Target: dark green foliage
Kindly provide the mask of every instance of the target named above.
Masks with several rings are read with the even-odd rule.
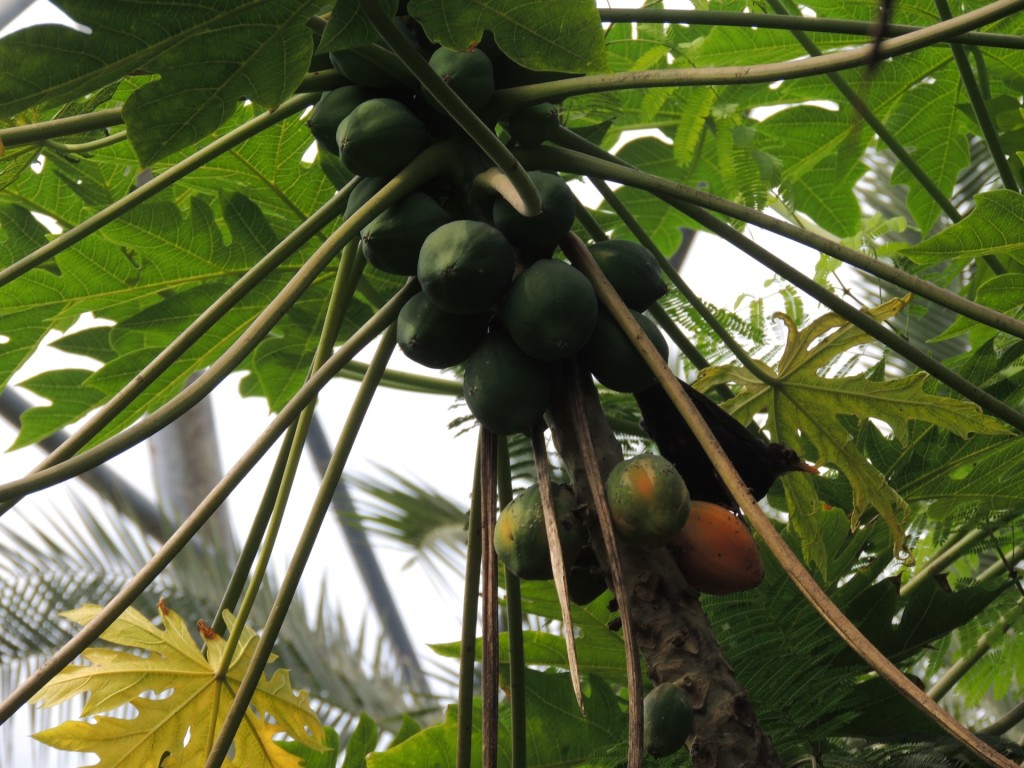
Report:
[[[396,203],[374,219],[361,233],[361,243],[362,253],[370,264],[386,272],[403,275],[415,275],[420,248],[428,235],[452,218],[432,197],[420,192],[414,192]]]
[[[464,378],[464,391],[466,402],[474,416],[489,430],[502,435],[528,431],[542,416],[550,397],[552,384],[550,371],[545,365],[525,355],[506,334],[497,333],[487,336],[466,363]]]
[[[487,327],[488,315],[452,315],[440,309],[423,294],[419,293],[408,301],[399,314],[397,324],[397,341],[403,352],[412,360],[430,368],[445,368],[464,362],[484,337]]]
[[[565,262],[552,260],[541,260],[528,267],[512,284],[502,308],[501,317],[508,332],[519,347],[529,355],[540,360],[549,361],[567,358],[582,349],[592,333],[597,318],[598,302],[591,284],[583,274]]]
[[[365,92],[359,86],[351,85],[324,92],[308,118],[307,123],[322,152],[336,155],[339,151],[337,141],[337,131],[341,121],[365,99]]]
[[[429,62],[431,68],[472,109],[479,110],[491,100],[495,89],[492,65],[486,54],[478,50],[461,52],[444,48],[440,48],[431,55]],[[433,97],[424,91],[425,98],[436,107]]]
[[[441,308],[454,314],[475,314],[486,311],[496,303],[511,284],[514,268],[514,258],[511,246],[501,232],[482,222],[471,220],[458,220],[439,227],[426,238],[421,249],[417,271],[418,278],[426,295]]]
[[[338,126],[337,141],[342,162],[351,173],[364,176],[389,176],[395,174],[416,157],[429,141],[426,126],[406,107],[394,99],[378,98],[362,102]]]
[[[523,217],[503,197],[496,200],[493,207],[493,218],[495,226],[502,231],[515,246],[538,255],[548,254],[569,231],[575,218],[575,202],[574,197],[566,182],[557,174],[533,171],[528,174],[537,187],[541,201],[541,211],[536,217]]]
[[[648,309],[652,303],[667,293],[667,287],[663,281],[661,268],[657,259],[648,249],[634,242],[625,240],[608,240],[597,243],[590,247],[590,251],[605,275],[627,306],[634,310],[642,312]]]
[[[655,380],[654,375],[613,318],[603,308],[598,314],[597,322],[591,338],[580,353],[580,360],[605,387],[622,392],[636,392],[651,386]],[[631,309],[635,319],[664,358],[668,357],[667,343],[656,325],[647,317]]]

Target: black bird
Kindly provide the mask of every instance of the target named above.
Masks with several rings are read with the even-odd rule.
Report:
[[[674,465],[684,479],[692,499],[711,502],[732,508],[736,505],[700,444],[661,386],[657,383],[652,387],[634,394],[643,416],[642,425],[658,447],[662,455]],[[762,498],[780,475],[792,471],[803,471],[817,474],[817,468],[801,459],[791,448],[777,443],[769,443],[749,431],[738,421],[707,397],[684,382],[680,382],[756,500]]]

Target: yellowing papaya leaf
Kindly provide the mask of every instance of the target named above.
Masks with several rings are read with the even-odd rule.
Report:
[[[903,529],[910,513],[908,503],[858,448],[853,434],[839,417],[854,417],[859,423],[869,418],[887,424],[895,440],[905,444],[910,420],[923,421],[964,438],[971,433],[1002,434],[1008,430],[999,420],[984,415],[975,404],[926,392],[927,375],[922,372],[894,380],[876,381],[862,375],[827,377],[820,374],[839,356],[872,339],[869,335],[832,313],[817,318],[801,330],[785,315],[776,315],[787,327],[788,339],[775,371],[764,365],[769,383],[737,364],[706,369],[695,384],[702,391],[727,382],[742,386],[742,392],[722,406],[743,422],[760,412],[768,412],[767,428],[773,440],[795,446],[807,440],[816,448],[816,463],[839,470],[852,485],[851,525],[856,525],[866,511],[874,509],[889,525],[897,554],[903,549]],[[796,473],[783,479],[791,520],[802,541],[806,557],[823,568],[826,562],[822,532],[812,512],[822,507],[812,477]],[[866,311],[874,319],[882,322],[898,314],[910,302],[908,297],[889,301]]]
[[[127,768],[140,765],[183,766],[202,765],[225,717],[255,649],[257,634],[245,626],[225,677],[219,680],[215,674],[228,642],[201,621],[198,626],[207,648],[205,656],[193,639],[184,620],[160,600],[162,630],[135,609],[129,609],[100,636],[110,643],[142,652],[95,648],[82,654],[88,664],[71,665],[44,687],[32,700],[44,706],[52,706],[84,693],[89,695],[81,713],[93,722],[71,721],[33,735],[37,740],[61,750],[96,753],[100,758],[97,768]],[[249,768],[300,768],[302,760],[273,741],[280,733],[314,750],[323,749],[324,733],[303,692],[294,692],[286,670],[278,670],[271,678],[262,678],[234,741],[233,765]],[[62,614],[83,626],[101,609],[95,605],[86,605]],[[99,715],[126,704],[138,711],[134,718]]]

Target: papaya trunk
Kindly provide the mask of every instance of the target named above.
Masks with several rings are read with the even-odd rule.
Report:
[[[782,765],[769,737],[760,727],[750,697],[733,672],[700,605],[697,593],[689,587],[665,548],[646,550],[621,544],[620,550],[628,599],[637,635],[636,644],[648,667],[648,674],[655,683],[675,682],[689,693],[694,710],[693,734],[687,743],[695,768],[769,768]],[[547,416],[559,454],[573,476],[580,501],[591,502],[571,415],[569,375],[557,382]],[[604,477],[624,458],[589,377],[584,376],[582,395],[601,470]],[[608,565],[599,534],[593,530],[591,538],[602,566]]]

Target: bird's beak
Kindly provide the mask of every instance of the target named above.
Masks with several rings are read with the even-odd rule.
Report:
[[[819,475],[821,469],[818,465],[808,462],[802,462],[794,468],[798,471]]]

